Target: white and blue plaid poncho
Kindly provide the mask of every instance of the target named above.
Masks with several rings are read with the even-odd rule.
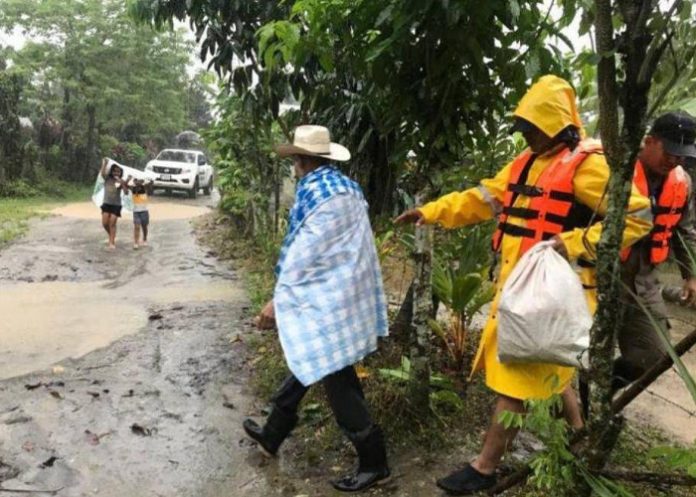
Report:
[[[359,186],[332,167],[324,166],[313,171],[298,181],[294,206],[291,210],[288,230],[276,269],[277,279],[274,295],[274,308],[281,342],[289,369],[306,387],[328,375],[360,360],[377,348],[377,338],[388,334],[387,310],[380,269],[365,200]]]

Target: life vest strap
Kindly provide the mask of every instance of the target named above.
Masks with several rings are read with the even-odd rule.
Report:
[[[516,217],[527,220],[538,219],[540,215],[539,210],[520,207],[504,207],[501,212],[508,216]],[[568,217],[557,214],[547,212],[544,215],[545,220],[555,224],[564,225]]]
[[[532,209],[520,207],[503,207],[502,212],[507,215],[524,219],[535,219],[539,216],[539,211]]]
[[[681,214],[685,211],[685,206],[682,206],[673,210],[672,207],[668,206],[655,205],[652,210],[654,215],[669,214]]]
[[[587,260],[583,258],[578,258],[577,260],[577,264],[579,267],[586,268],[596,268],[596,263]]]
[[[569,202],[573,202],[576,200],[574,194],[570,192],[564,192],[555,190],[551,190],[549,194],[549,198],[556,200]]]
[[[530,197],[537,197],[543,194],[543,190],[533,185],[510,183],[507,189],[511,192],[524,195]]]
[[[506,223],[499,224],[499,229],[504,233],[513,236],[518,237],[535,238],[535,230],[505,222]],[[542,235],[542,240],[548,240],[554,237],[557,233],[544,232]]]

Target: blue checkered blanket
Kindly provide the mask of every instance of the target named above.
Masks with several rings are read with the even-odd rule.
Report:
[[[309,385],[336,371],[359,361],[377,348],[377,338],[388,334],[386,302],[374,240],[367,213],[367,206],[359,186],[335,169],[323,166],[298,181],[295,204],[292,208],[288,232],[281,251],[277,272],[278,277],[274,294],[274,304],[280,339],[289,368],[304,385]]]

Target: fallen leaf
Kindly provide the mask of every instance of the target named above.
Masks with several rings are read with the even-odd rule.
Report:
[[[89,430],[85,430],[85,434],[87,439],[87,442],[91,445],[98,445],[100,442],[98,435],[94,433]]]
[[[361,365],[356,365],[355,368],[356,373],[359,379],[363,379],[368,378],[370,377],[370,373],[368,369],[365,367]]]
[[[54,390],[49,391],[50,395],[57,399],[63,399],[63,396],[58,392]]]
[[[55,456],[51,456],[51,457],[39,465],[39,467],[44,468],[52,467],[58,458]]]
[[[101,439],[107,436],[112,434],[112,430],[101,434],[96,434],[92,432],[89,430],[85,430],[85,433],[87,437],[87,442],[91,445],[97,445],[99,444]]]
[[[131,424],[131,430],[134,434],[142,436],[151,436],[152,434],[152,429],[144,427],[136,423],[135,422],[132,426]]]

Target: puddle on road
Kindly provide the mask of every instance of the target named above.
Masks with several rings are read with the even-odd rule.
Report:
[[[134,332],[146,324],[147,316],[142,306],[115,299],[113,293],[100,289],[99,283],[82,283],[53,282],[49,283],[24,283],[3,285],[0,313],[2,324],[0,328],[0,379],[26,374],[36,370],[45,368],[67,357],[79,357],[95,349],[106,346],[122,336]]]
[[[200,206],[169,202],[153,199],[149,205],[149,209],[151,222],[155,222],[158,220],[172,220],[189,219],[203,215],[211,211],[209,208]],[[93,202],[81,202],[68,204],[54,209],[50,211],[51,214],[64,216],[69,218],[88,219],[100,219],[101,214],[99,209]],[[132,214],[124,211],[123,219],[132,219]]]
[[[237,301],[244,297],[245,293],[243,289],[234,286],[227,282],[209,282],[182,286],[171,286],[159,288],[148,297],[151,302],[162,305],[177,302],[197,302],[221,300],[230,301]]]
[[[3,318],[0,328],[0,380],[29,373],[33,371],[46,368],[68,357],[80,357],[96,349],[103,347],[124,336],[138,332],[147,324],[147,306],[222,300],[235,301],[243,296],[243,291],[226,282],[197,283],[156,288],[143,284],[138,291],[131,285],[114,290],[105,286],[103,281],[86,283],[74,282],[55,282],[3,284],[0,314]]]

